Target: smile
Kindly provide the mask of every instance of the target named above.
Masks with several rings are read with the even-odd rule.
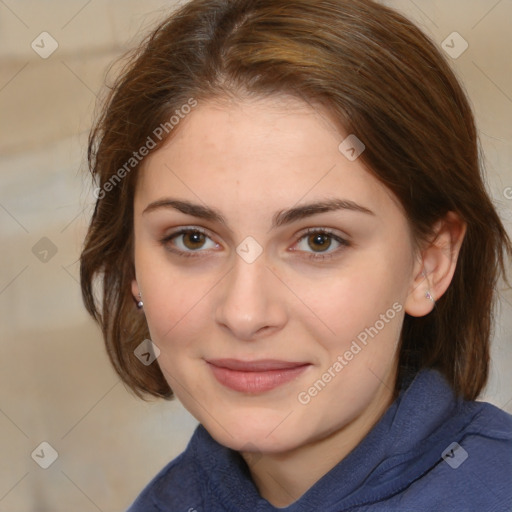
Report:
[[[311,364],[300,362],[291,362],[272,360],[241,361],[233,359],[218,359],[216,360],[208,360],[207,362],[213,374],[219,383],[233,390],[246,393],[260,393],[271,390],[292,380],[305,371]]]

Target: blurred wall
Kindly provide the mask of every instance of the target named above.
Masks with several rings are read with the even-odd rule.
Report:
[[[173,1],[98,0],[68,1],[0,0],[0,262],[0,455],[0,512],[59,511],[87,512],[124,510],[148,481],[164,464],[183,450],[196,422],[178,403],[142,402],[127,392],[108,364],[98,329],[86,315],[81,302],[77,259],[94,198],[86,178],[85,147],[96,99],[111,60],[135,44],[148,29],[175,5]],[[410,15],[444,49],[471,97],[481,133],[490,190],[509,229],[512,224],[512,72],[510,63],[512,2],[505,0],[395,0],[386,2]],[[484,398],[512,412],[512,297],[510,293],[502,296],[493,349],[492,376]]]

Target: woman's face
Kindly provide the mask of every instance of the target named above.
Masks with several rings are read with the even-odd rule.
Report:
[[[132,287],[135,296],[140,290],[152,340],[161,351],[157,361],[177,397],[220,443],[238,450],[251,449],[271,453],[284,452],[324,438],[357,422],[370,425],[390,403],[396,375],[397,345],[405,311],[403,305],[411,289],[417,264],[407,220],[393,194],[367,172],[347,141],[340,151],[339,144],[350,134],[340,134],[321,112],[288,97],[226,103],[200,103],[184,120],[173,138],[146,159],[137,184],[134,219],[136,280]]]

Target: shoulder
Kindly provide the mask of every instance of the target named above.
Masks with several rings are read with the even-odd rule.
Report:
[[[512,415],[501,409],[487,402],[467,402],[473,406],[476,412],[475,416],[468,429],[469,430],[486,437],[509,440],[509,442],[512,438]]]
[[[468,469],[479,469],[478,479],[482,482],[487,479],[490,487],[494,488],[499,495],[504,490],[512,498],[512,415],[488,403],[482,402],[472,402],[476,413],[472,420],[464,430],[460,444],[467,447],[467,460],[472,457],[472,463],[468,465]],[[487,476],[480,474],[484,471],[488,472]]]
[[[185,512],[192,512],[201,507],[200,479],[198,477],[195,453],[198,445],[201,441],[198,427],[184,452],[169,463],[151,480],[127,511],[128,512],[161,512],[169,510],[181,510]]]
[[[162,512],[165,510],[175,510],[192,511],[201,505],[198,503],[194,503],[194,497],[198,495],[193,489],[195,480],[195,476],[191,467],[187,462],[187,457],[184,452],[162,469],[145,488],[128,510],[127,512]]]
[[[512,416],[489,403],[479,402],[462,402],[459,406],[459,412],[468,421],[458,429],[451,429],[449,437],[441,436],[440,441],[436,443],[436,449],[439,453],[438,462],[421,478],[411,485],[409,492],[417,493],[420,502],[424,501],[429,503],[433,510],[455,510],[500,512],[506,510],[512,510]]]
[[[491,473],[499,473],[504,476],[508,475],[510,484],[512,484],[512,416],[506,412],[489,403],[481,402],[466,402],[466,406],[473,415],[470,421],[460,434],[460,445],[466,447],[468,461],[471,456],[473,462],[469,466],[492,469]],[[499,481],[499,477],[494,474],[493,479]],[[512,485],[508,485],[509,493],[512,489]]]

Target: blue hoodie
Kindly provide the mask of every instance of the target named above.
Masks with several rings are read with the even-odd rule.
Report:
[[[465,401],[455,396],[446,380],[436,370],[422,370],[398,397],[364,439],[342,460],[316,483],[300,498],[286,508],[276,508],[260,496],[252,481],[246,464],[238,453],[217,443],[202,426],[198,426],[186,450],[159,473],[137,499],[128,512],[349,512],[467,512],[512,512],[512,416],[488,403]]]

